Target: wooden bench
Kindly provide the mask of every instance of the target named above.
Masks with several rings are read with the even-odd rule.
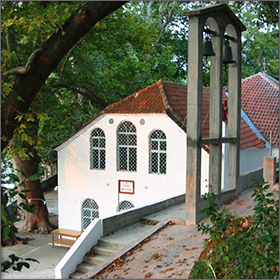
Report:
[[[52,246],[54,246],[54,244],[59,244],[68,246],[72,246],[74,243],[82,233],[81,231],[72,230],[59,228],[59,229],[54,230],[51,232],[52,240]],[[66,237],[71,237],[69,238],[64,238]]]

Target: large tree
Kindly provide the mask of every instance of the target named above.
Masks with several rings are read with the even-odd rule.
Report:
[[[24,10],[24,8],[35,8],[39,5],[44,8],[49,4],[41,3],[35,3],[13,2],[6,2],[2,8],[2,12],[6,13],[4,26],[6,35],[6,42],[7,56],[11,58],[8,64],[4,57],[2,65],[2,93],[1,129],[1,152],[5,149],[10,142],[11,146],[14,151],[13,159],[14,165],[19,171],[18,175],[22,180],[31,176],[39,171],[38,166],[40,159],[36,147],[39,124],[39,120],[34,112],[37,113],[38,105],[33,102],[42,86],[43,86],[50,74],[54,71],[61,60],[95,24],[123,5],[125,2],[107,1],[109,2],[88,2],[71,15],[62,26],[53,26],[57,29],[48,39],[40,37],[36,34],[33,39],[36,44],[30,44],[24,51],[32,52],[24,66],[18,65],[21,61],[20,56],[17,52],[17,47],[16,32],[14,27],[16,20],[18,25],[22,24],[25,21],[27,31],[32,34],[33,24],[27,24],[28,17],[26,18],[12,15],[17,11]],[[29,230],[35,229],[47,231],[51,228],[48,219],[48,212],[44,202],[44,197],[41,185],[39,180],[32,181],[27,181],[26,188],[31,191],[26,194],[27,200],[27,204],[35,204],[35,208],[36,214],[26,213],[26,225]],[[34,20],[30,21],[38,27],[44,22],[44,16],[39,17],[34,14]],[[38,46],[37,50],[32,51],[32,46]],[[17,66],[11,69],[7,69],[8,65]],[[49,20],[51,23],[54,19],[50,17]],[[28,41],[24,44],[28,46]],[[35,22],[38,21],[39,25]]]
[[[244,78],[259,72],[266,72],[274,78],[279,79],[279,2],[275,1],[234,1],[229,3],[230,7],[245,25],[248,29],[242,33],[242,78]]]

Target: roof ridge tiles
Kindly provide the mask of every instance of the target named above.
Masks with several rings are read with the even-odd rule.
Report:
[[[171,108],[167,95],[165,91],[164,84],[165,82],[161,80],[159,80],[158,83],[159,83],[158,88],[159,86],[159,92],[163,101],[163,103],[165,107],[165,111],[168,110],[172,110],[172,106]]]
[[[259,72],[257,73],[252,75],[248,77],[242,79],[243,83],[244,82],[248,80],[250,80],[257,77],[261,77],[265,79],[267,81],[272,85],[277,88],[279,88],[279,81],[274,78],[268,74],[264,72]]]
[[[260,72],[260,73],[264,78],[267,82],[268,82],[274,87],[279,90],[279,81],[278,81],[266,73]]]
[[[160,80],[157,81],[150,85],[145,87],[138,91],[133,93],[122,99],[111,104],[107,106],[104,110],[106,112],[118,105],[122,104],[128,101],[128,100],[138,96],[140,93],[149,89],[157,84],[162,82],[161,78]]]

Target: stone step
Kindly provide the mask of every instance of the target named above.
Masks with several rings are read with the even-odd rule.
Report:
[[[92,248],[93,256],[85,256],[84,259],[83,263],[77,265],[76,272],[71,275],[70,278],[73,279],[78,279],[80,278],[86,273],[98,266],[107,261],[108,257],[110,257],[114,255],[125,247],[125,245],[113,242],[111,242],[107,240],[99,239],[98,241],[98,245],[97,245]]]
[[[98,242],[98,246],[108,248],[119,249],[117,250],[123,249],[126,245],[118,243],[112,242],[107,240],[101,239],[99,239]]]
[[[80,272],[84,274],[88,272],[94,268],[96,267],[96,265],[83,262],[84,263],[79,264],[76,269],[77,272]]]
[[[108,257],[112,256],[118,252],[118,250],[113,248],[100,247],[98,246],[94,248],[94,251],[95,255],[99,255]]]
[[[97,256],[86,256],[84,260],[87,263],[96,265],[96,266],[101,264],[105,262],[106,261],[108,257],[99,255],[95,255]]]
[[[70,275],[70,279],[80,279],[84,274],[85,273],[77,272],[78,271],[75,272]]]

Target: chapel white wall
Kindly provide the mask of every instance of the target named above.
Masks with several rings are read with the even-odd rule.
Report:
[[[186,135],[183,130],[176,125],[169,117],[164,114],[138,115],[114,115],[110,114],[103,117],[62,148],[58,152],[58,166],[59,174],[58,178],[59,212],[59,227],[77,230],[81,230],[81,206],[83,201],[87,198],[94,199],[99,206],[99,210],[100,216],[106,216],[116,212],[118,203],[118,180],[130,180],[135,181],[135,195],[119,194],[119,201],[127,200],[134,204],[135,207],[148,204],[154,201],[185,193],[186,153]],[[137,130],[137,172],[117,171],[116,135],[117,127],[123,121],[129,121],[133,123]],[[149,174],[149,134],[156,129],[160,129],[166,134],[167,142],[167,174]],[[93,129],[98,127],[102,129],[106,136],[106,170],[96,170],[90,169],[90,135]],[[109,119],[114,119],[113,125],[109,123]],[[141,118],[145,121],[144,125],[140,124]]]
[[[83,201],[88,198],[94,199],[99,206],[100,217],[110,215],[116,212],[118,207],[118,201],[129,200],[135,207],[145,205],[156,201],[185,193],[186,159],[186,133],[180,128],[166,114],[124,115],[106,115],[89,125],[75,138],[71,138],[58,152],[58,174],[59,216],[59,227],[77,230],[81,230],[81,206]],[[137,172],[117,171],[116,135],[117,127],[123,121],[129,121],[133,123],[137,130]],[[149,134],[155,129],[160,129],[166,134],[167,142],[167,174],[149,174]],[[104,131],[106,138],[106,170],[96,170],[90,169],[90,136],[93,129],[100,128]],[[240,174],[255,170],[263,166],[263,157],[268,155],[268,149],[249,148],[245,150],[240,151]],[[201,188],[201,194],[208,192],[208,178],[209,154],[202,148],[201,161],[202,161]],[[135,182],[135,195],[123,194],[118,194],[118,180],[131,180]],[[279,158],[276,149],[273,149],[271,153]],[[145,120],[145,125],[140,124],[140,120]],[[111,125],[109,119],[115,120]],[[225,173],[224,167],[221,172]],[[222,180],[227,180],[223,176]]]

